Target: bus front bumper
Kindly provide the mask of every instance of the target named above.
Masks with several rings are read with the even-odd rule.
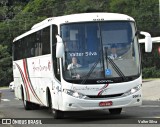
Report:
[[[140,90],[135,93],[124,97],[122,96],[123,97],[113,98],[92,98],[82,99],[76,98],[67,94],[64,93],[62,105],[60,107],[62,108],[58,110],[67,111],[80,111],[91,110],[106,109],[121,108],[125,107],[138,106],[142,105],[142,99],[141,90]],[[108,105],[99,105],[102,103],[111,103],[110,105],[106,104]]]

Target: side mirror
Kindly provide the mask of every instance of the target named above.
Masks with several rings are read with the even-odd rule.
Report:
[[[62,38],[58,35],[56,35],[57,40],[56,51],[56,57],[58,58],[62,58],[64,55],[64,46]]]
[[[151,52],[152,50],[152,42],[151,35],[149,33],[141,31],[140,34],[145,36],[145,52]]]

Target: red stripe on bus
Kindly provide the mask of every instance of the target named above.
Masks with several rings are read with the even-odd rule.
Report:
[[[101,96],[104,91],[106,87],[107,88],[109,85],[110,84],[105,84],[100,90],[98,93],[98,97],[100,94]]]
[[[27,82],[27,84],[31,91],[34,96],[34,93],[30,85],[30,83],[28,79],[28,74],[26,70],[26,64],[25,59],[23,59],[23,63],[24,71]]]
[[[34,89],[30,80],[28,69],[27,62],[24,58],[23,60],[23,64],[26,78],[27,78],[27,81],[30,89],[35,98],[42,104],[43,104],[41,100],[39,98],[34,90]]]
[[[30,101],[29,90],[28,89],[26,80],[24,76],[23,72],[18,64],[16,64],[20,72],[24,85],[26,92],[26,98],[27,96],[26,100]]]

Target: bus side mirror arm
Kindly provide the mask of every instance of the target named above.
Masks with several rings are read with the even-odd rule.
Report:
[[[62,58],[64,55],[64,46],[62,38],[58,35],[56,35],[57,40],[56,49],[56,57],[58,58]]]
[[[145,36],[145,52],[151,52],[152,50],[152,42],[151,35],[149,33],[141,31],[140,34]]]

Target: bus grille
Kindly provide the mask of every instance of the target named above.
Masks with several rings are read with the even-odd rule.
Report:
[[[123,93],[119,94],[115,94],[111,95],[98,95],[100,96],[96,95],[87,95],[87,97],[92,98],[109,98],[118,97],[123,95]]]

